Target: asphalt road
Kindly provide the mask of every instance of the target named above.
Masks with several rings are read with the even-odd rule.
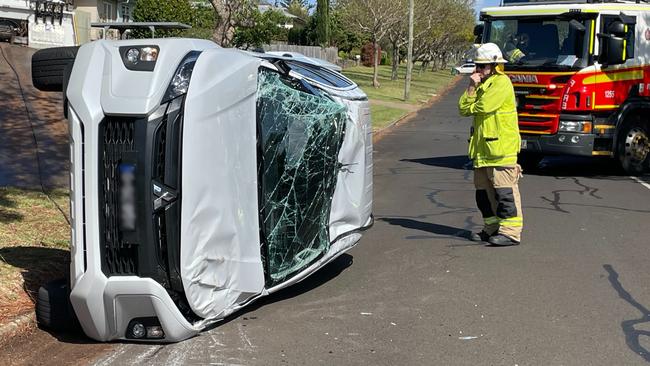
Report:
[[[114,344],[109,352],[95,361],[99,365],[197,365],[201,364],[290,365],[640,365],[650,361],[650,249],[650,191],[649,176],[637,181],[621,174],[608,161],[545,159],[541,171],[526,175],[521,183],[525,222],[523,241],[519,247],[495,248],[472,243],[463,238],[469,231],[479,229],[481,220],[475,206],[471,172],[465,155],[470,121],[457,116],[456,101],[464,85],[464,81],[441,100],[385,135],[375,146],[375,225],[354,249],[302,283],[258,303],[215,328],[183,343],[168,345]]]
[[[68,156],[69,151],[67,121],[63,118],[62,94],[41,92],[33,87],[31,81],[31,56],[36,50],[0,42],[0,186],[9,186],[25,188],[67,188],[69,179]]]

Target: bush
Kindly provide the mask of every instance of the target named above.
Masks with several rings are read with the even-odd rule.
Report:
[[[374,66],[374,62],[373,62],[375,51],[374,47],[372,43],[367,43],[369,44],[364,45],[361,50],[361,61],[363,65],[367,67],[371,67]],[[381,55],[381,48],[378,44],[377,46],[378,50]]]
[[[192,25],[193,21],[194,10],[190,5],[189,0],[170,0],[166,1],[150,0],[138,0],[133,11],[133,20],[136,22],[177,22]],[[183,30],[156,30],[156,37],[168,37],[179,36],[183,34]],[[151,33],[147,30],[135,30],[133,33],[136,38],[149,38]]]
[[[156,37],[180,37],[211,39],[218,17],[214,9],[210,6],[203,5],[191,6],[189,0],[170,0],[166,1],[150,0],[138,0],[133,11],[133,19],[137,22],[177,22],[190,25],[193,29],[185,30],[156,30]],[[147,38],[151,36],[149,30],[134,30],[133,34],[135,38]]]
[[[386,52],[380,50],[381,53],[380,58],[380,65],[391,65],[392,63],[392,61],[390,55]]]

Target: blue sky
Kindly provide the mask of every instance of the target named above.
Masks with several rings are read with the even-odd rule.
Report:
[[[487,7],[497,6],[500,4],[500,0],[478,0],[476,1],[475,10],[476,8],[477,12],[481,10],[480,9]]]

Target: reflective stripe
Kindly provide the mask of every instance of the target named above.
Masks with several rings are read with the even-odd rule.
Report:
[[[503,226],[514,227],[523,227],[523,217],[519,216],[518,217],[514,217],[500,220],[500,224]]]
[[[500,220],[498,217],[494,216],[492,217],[486,218],[485,217],[484,222],[486,225],[490,225],[499,224]]]
[[[513,49],[515,50],[511,51],[511,55],[510,56],[513,61],[516,61],[524,57],[525,57],[525,55],[522,51],[518,49]]]
[[[594,50],[594,42],[595,24],[595,20],[593,20],[592,19],[590,29],[591,27],[590,43],[589,54],[593,54]]]

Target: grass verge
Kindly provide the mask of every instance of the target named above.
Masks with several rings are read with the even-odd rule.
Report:
[[[409,113],[407,110],[395,108],[390,107],[381,105],[371,105],[370,109],[371,111],[373,129],[381,129],[389,125],[393,122],[404,116]]]
[[[404,90],[404,79],[406,71],[406,66],[402,65],[398,68],[398,80],[390,80],[392,71],[390,66],[385,65],[379,67],[379,78],[380,88],[372,87],[373,68],[361,66],[349,68],[343,71],[345,75],[357,83],[366,93],[370,100],[383,101],[385,105],[379,106],[373,106],[371,110],[373,121],[373,128],[377,129],[388,125],[405,114],[409,106],[425,104],[434,96],[448,85],[455,77],[447,70],[433,72],[429,70],[419,72],[420,65],[416,65],[413,73],[410,98],[406,102],[403,98]]]
[[[11,188],[0,188],[0,310],[0,324],[33,310],[38,289],[44,282],[64,276],[68,266],[68,257],[70,228],[62,214],[50,200],[40,191]],[[56,190],[49,193],[51,197],[65,212],[69,212],[68,192],[64,190]]]

